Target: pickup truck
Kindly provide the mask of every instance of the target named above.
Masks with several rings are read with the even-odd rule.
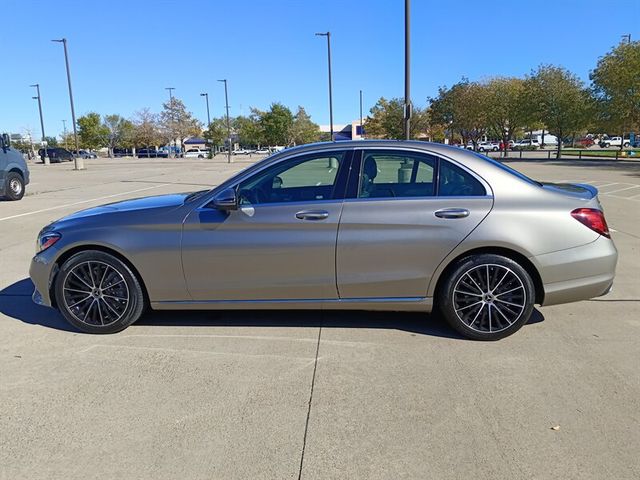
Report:
[[[610,137],[602,139],[599,143],[600,148],[618,147],[622,146],[626,147],[630,147],[630,139],[627,138],[623,141],[621,136],[614,137]]]

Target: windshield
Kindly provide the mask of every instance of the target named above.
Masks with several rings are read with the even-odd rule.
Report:
[[[533,185],[542,186],[541,183],[530,178],[518,171],[494,159],[479,153],[474,153],[475,155],[505,171]]]

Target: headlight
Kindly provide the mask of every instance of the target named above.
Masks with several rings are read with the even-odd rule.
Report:
[[[37,252],[38,253],[42,252],[47,249],[53,245],[61,238],[61,234],[54,232],[43,232],[38,237],[36,248]]]

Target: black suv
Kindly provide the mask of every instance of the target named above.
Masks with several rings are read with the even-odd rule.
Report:
[[[11,147],[9,135],[3,134],[0,138],[0,198],[4,197],[9,200],[20,200],[24,195],[25,191],[25,187],[29,182],[29,171],[26,163],[21,153]]]
[[[63,161],[73,161],[74,157],[72,153],[68,150],[64,148],[56,147],[51,147],[46,149],[47,153],[51,163],[59,163]],[[43,159],[45,150],[43,149],[39,149],[38,154]]]

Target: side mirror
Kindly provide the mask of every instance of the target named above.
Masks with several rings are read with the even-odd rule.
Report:
[[[210,205],[217,209],[227,211],[234,210],[238,210],[238,199],[235,188],[227,188],[215,196],[213,200]]]

